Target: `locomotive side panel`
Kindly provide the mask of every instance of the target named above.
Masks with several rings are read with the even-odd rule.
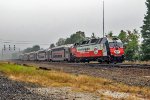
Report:
[[[103,50],[101,45],[99,44],[95,44],[97,45],[93,45],[81,46],[76,48],[75,56],[78,58],[86,58],[95,57],[99,57],[103,56]]]

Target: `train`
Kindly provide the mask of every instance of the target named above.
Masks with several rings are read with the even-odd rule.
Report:
[[[123,62],[125,57],[124,56],[124,51],[123,44],[120,39],[116,38],[102,37],[104,38],[96,38],[83,41],[79,43],[71,44],[64,45],[55,47],[50,49],[35,51],[37,52],[25,53],[20,55],[19,58],[20,60],[27,61],[41,61],[58,62],[62,61],[71,62],[78,62],[76,63],[83,62],[88,62],[88,63],[92,61],[96,61],[100,63],[121,63]]]

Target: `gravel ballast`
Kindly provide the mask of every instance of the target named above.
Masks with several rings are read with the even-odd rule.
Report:
[[[60,88],[54,87],[43,87],[33,84],[26,83],[22,82],[15,81],[10,79],[6,77],[0,71],[0,100],[99,100],[101,99],[97,96],[91,93],[86,93],[74,92],[70,89],[72,88],[62,87],[58,87]]]

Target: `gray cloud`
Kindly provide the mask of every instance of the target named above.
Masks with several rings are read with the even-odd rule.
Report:
[[[90,36],[92,32],[96,33],[97,36],[101,37],[102,35],[102,0],[0,0],[0,37],[6,40],[14,40],[19,41],[23,40],[28,41],[34,41],[38,43],[50,43],[55,42],[61,37],[66,37],[75,32],[79,30],[84,31],[88,37],[89,36]],[[143,18],[146,11],[145,0],[105,0],[105,28],[106,28],[105,32],[113,31],[114,33],[118,34],[121,29],[127,30],[131,30],[135,28],[140,29],[139,27],[142,25]],[[24,48],[30,45],[19,45],[17,46],[24,47]],[[47,46],[42,46],[45,47]]]

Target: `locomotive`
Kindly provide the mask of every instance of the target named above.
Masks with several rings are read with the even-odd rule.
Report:
[[[123,45],[121,41],[122,40],[120,40],[116,38],[109,38],[103,37],[105,38],[96,39],[92,39],[87,41],[83,41],[81,44],[77,44],[73,47],[71,49],[71,53],[72,57],[71,58],[76,62],[84,62],[97,61],[101,63],[104,62],[110,63],[111,62],[122,62],[124,59],[124,52]]]
[[[105,38],[92,39],[84,41],[83,41],[80,43],[71,44],[59,46],[52,48],[53,49],[42,50],[35,52],[24,54],[22,54],[20,58],[21,60],[38,61],[59,61],[76,62],[84,62],[97,61],[100,63],[106,62],[107,63],[120,63],[124,61],[124,51],[123,44],[120,40],[116,38],[112,38],[104,37]]]

